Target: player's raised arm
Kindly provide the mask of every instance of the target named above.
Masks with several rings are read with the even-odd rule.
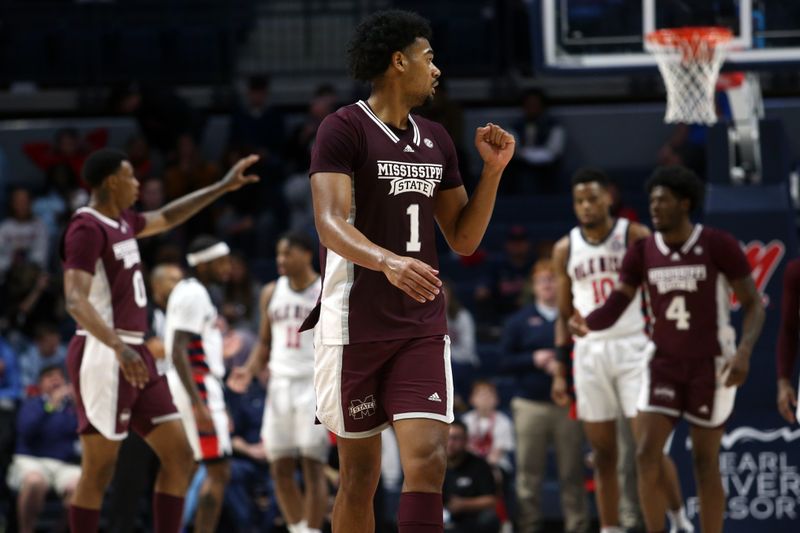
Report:
[[[440,292],[441,282],[438,278],[438,271],[422,261],[409,257],[400,256],[373,243],[360,231],[348,222],[351,208],[351,177],[345,174],[325,172],[318,172],[311,176],[312,193],[316,226],[322,245],[348,260],[365,268],[382,272],[391,284],[402,290],[409,296],[420,302],[433,301]]]
[[[268,309],[277,283],[273,281],[268,284],[262,289],[259,300],[259,308],[261,315],[258,338],[253,347],[245,364],[232,370],[226,384],[233,391],[240,394],[246,391],[254,375],[258,374],[269,361],[271,340],[271,326]]]
[[[218,182],[193,192],[175,200],[157,210],[143,213],[146,223],[143,229],[137,234],[137,238],[146,237],[166,231],[182,223],[226,193],[234,191],[245,185],[257,182],[260,178],[255,175],[249,175],[244,173],[260,158],[256,155],[251,155],[241,159],[233,165],[226,175]]]
[[[489,123],[487,125],[476,129],[475,145],[484,163],[480,180],[473,194],[469,200],[463,186],[440,191],[437,195],[435,211],[435,217],[451,249],[462,255],[472,255],[479,245],[488,225],[494,206],[498,187],[504,170],[514,153],[515,139],[512,135],[496,125]]]
[[[64,271],[64,291],[67,311],[83,329],[104,344],[114,350],[124,376],[134,387],[143,388],[149,379],[147,367],[139,354],[124,343],[117,334],[102,318],[94,307],[89,301],[89,296],[93,277],[90,273],[80,269],[74,268]]]

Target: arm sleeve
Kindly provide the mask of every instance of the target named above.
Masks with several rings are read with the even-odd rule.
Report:
[[[631,245],[628,249],[624,257],[620,272],[619,278],[620,282],[634,287],[638,287],[644,282],[644,258],[645,244],[648,239],[640,239]]]
[[[174,299],[171,295],[168,305],[167,314],[171,323],[176,331],[184,331],[196,334],[202,334],[205,317],[204,310],[206,307],[200,304],[205,295],[189,290],[181,290],[178,294],[174,294]]]
[[[719,231],[714,231],[710,240],[709,238],[710,253],[712,260],[719,270],[730,280],[738,280],[749,276],[751,272],[751,267],[738,241],[731,235],[725,232]]]
[[[463,181],[460,173],[457,152],[452,139],[442,125],[435,124],[436,139],[440,146],[445,156],[445,166],[442,181],[439,187],[441,191],[459,187],[463,185]]]
[[[777,349],[777,372],[778,378],[791,379],[797,354],[800,319],[800,259],[795,259],[788,264],[784,273],[782,300],[781,322],[778,336]]]
[[[605,330],[614,325],[630,304],[632,300],[622,292],[618,290],[614,290],[603,305],[596,309],[585,318],[587,327],[593,331]]]
[[[65,271],[71,269],[79,269],[94,275],[97,260],[101,257],[105,239],[103,232],[94,224],[88,221],[78,221],[71,223],[64,237],[64,256],[63,267]]]
[[[357,131],[340,110],[324,119],[318,129],[315,142],[312,149],[309,175],[321,172],[329,172],[346,174],[352,176],[357,166],[357,157],[360,143]]]

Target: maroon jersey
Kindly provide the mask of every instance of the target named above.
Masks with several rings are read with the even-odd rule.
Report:
[[[310,174],[323,172],[347,174],[352,177],[352,201],[349,221],[372,242],[401,256],[412,256],[438,269],[434,222],[435,199],[438,191],[462,186],[454,144],[442,126],[421,117],[409,115],[408,128],[400,131],[380,121],[366,102],[359,101],[328,116],[320,126],[312,153]],[[442,293],[433,302],[419,303],[389,283],[384,274],[357,266],[324,247],[321,252],[323,279],[319,324],[322,343],[345,344],[441,335],[446,333],[445,302]]]
[[[144,228],[145,220],[142,215],[130,210],[123,211],[119,219],[115,220],[105,216],[90,207],[84,207],[76,211],[69,223],[63,239],[61,252],[64,270],[77,269],[93,274],[89,301],[108,325],[124,332],[147,332],[147,300],[138,246],[135,236]]]
[[[735,342],[733,331],[729,323],[730,313],[729,307],[730,291],[728,280],[738,280],[750,275],[750,266],[737,241],[728,233],[697,224],[687,241],[679,247],[668,247],[660,232],[639,241],[629,249],[624,259],[620,276],[621,282],[636,287],[645,282],[654,319],[653,338],[657,348],[656,355],[674,358],[710,358],[729,353]]]

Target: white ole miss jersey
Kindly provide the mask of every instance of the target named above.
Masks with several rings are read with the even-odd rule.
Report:
[[[224,377],[225,371],[223,356],[223,338],[217,322],[218,314],[206,288],[196,278],[188,278],[179,282],[170,294],[167,305],[164,339],[167,365],[172,366],[173,356],[172,352],[175,333],[178,329],[192,334],[187,350],[193,372],[210,373],[220,379]]]
[[[610,233],[601,243],[591,244],[584,237],[581,227],[577,226],[569,232],[569,257],[566,270],[571,280],[572,300],[573,307],[584,317],[602,305],[619,282],[619,273],[627,248],[627,237],[630,223],[627,219],[617,218]],[[623,337],[644,331],[644,318],[642,313],[640,291],[637,290],[636,296],[617,322],[607,330],[590,332],[585,339],[602,339]]]
[[[296,291],[291,288],[288,277],[282,275],[276,282],[275,288],[267,308],[271,330],[271,346],[269,364],[271,377],[313,377],[314,367],[313,331],[299,332],[300,326],[316,305],[321,289],[321,278],[317,278],[310,286],[301,291]]]

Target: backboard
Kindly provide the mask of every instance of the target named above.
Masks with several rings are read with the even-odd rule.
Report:
[[[644,36],[656,29],[690,26],[722,26],[730,29],[734,36],[733,45],[723,69],[750,70],[776,69],[791,64],[800,64],[800,1],[796,0],[533,0],[531,4],[532,27],[539,30],[532,40],[537,68],[554,73],[597,71],[627,71],[650,70],[656,67],[655,59],[644,50]]]

